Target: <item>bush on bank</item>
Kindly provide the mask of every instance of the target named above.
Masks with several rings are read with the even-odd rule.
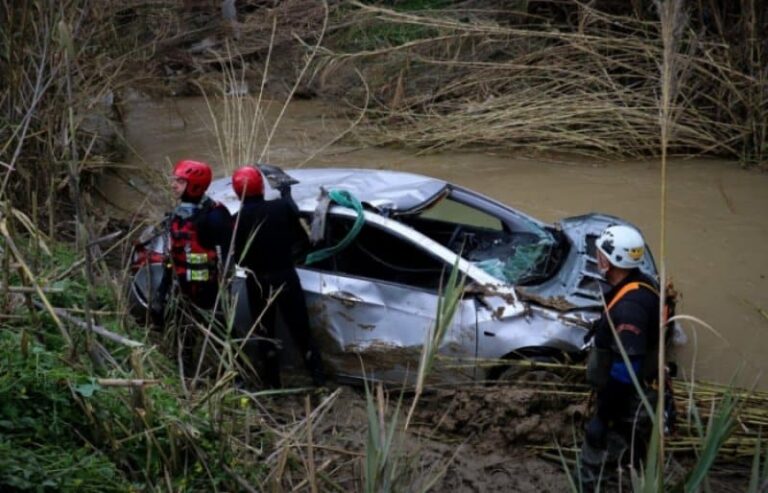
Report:
[[[97,289],[92,308],[102,314],[95,319],[99,324],[127,337],[146,342],[143,347],[131,348],[102,341],[74,326],[69,326],[72,345],[67,345],[49,315],[28,307],[21,296],[12,293],[9,302],[9,315],[0,319],[0,490],[26,491],[141,491],[168,487],[174,490],[238,489],[235,476],[257,483],[263,473],[257,465],[245,463],[232,443],[233,426],[225,418],[240,402],[231,393],[223,392],[201,404],[198,395],[187,396],[180,388],[174,365],[152,342],[153,337],[114,309],[121,304],[110,289]],[[79,317],[88,295],[87,281],[81,268],[62,281],[48,283],[64,258],[76,258],[75,251],[58,243],[38,262],[38,280],[42,285],[63,290],[50,293],[49,302]],[[146,380],[147,385],[122,385],[132,379]],[[6,276],[13,286],[20,284],[20,278],[15,274]]]

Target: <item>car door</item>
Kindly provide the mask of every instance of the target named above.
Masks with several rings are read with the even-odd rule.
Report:
[[[312,324],[323,347],[328,364],[339,377],[360,378],[365,374],[373,378],[393,382],[414,381],[422,348],[434,325],[439,303],[442,280],[448,277],[452,265],[430,252],[429,247],[433,242],[395,221],[367,212],[365,225],[349,246],[317,264],[302,267],[300,276],[306,293]],[[435,370],[436,378],[447,377],[445,369],[450,369],[450,380],[474,378],[474,362],[477,346],[475,299],[461,299],[440,347]],[[353,219],[346,214],[331,214],[328,223],[328,244],[334,245],[350,231]]]

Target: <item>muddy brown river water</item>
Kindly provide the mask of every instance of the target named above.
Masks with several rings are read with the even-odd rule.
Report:
[[[768,174],[740,169],[738,163],[719,160],[671,160],[668,169],[668,192],[666,266],[683,298],[677,311],[706,321],[718,334],[690,322],[682,322],[689,342],[677,350],[681,367],[687,376],[727,383],[738,371],[737,384],[768,389],[768,378],[762,376],[768,368]],[[346,120],[334,116],[336,108],[313,101],[292,102],[273,137],[266,161],[289,169],[298,165],[321,167],[333,166],[395,169],[434,176],[475,189],[545,221],[595,211],[621,216],[641,228],[658,261],[660,234],[660,169],[658,161],[612,161],[567,157],[530,157],[481,151],[418,155],[417,151],[350,144],[334,144],[315,154],[349,125]],[[124,113],[129,154],[122,179],[108,178],[102,182],[102,192],[117,208],[114,213],[151,210],[159,216],[168,203],[156,187],[169,172],[173,161],[183,157],[210,161],[220,177],[228,172],[221,162],[208,108],[202,98],[127,102]],[[266,113],[267,125],[271,124],[281,105],[273,102]],[[154,178],[145,176],[147,170],[154,172]]]

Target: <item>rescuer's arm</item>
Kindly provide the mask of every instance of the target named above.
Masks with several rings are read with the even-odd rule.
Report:
[[[222,206],[216,206],[200,217],[197,223],[199,243],[203,248],[216,250],[221,273],[225,265],[231,269],[233,266],[227,263],[233,231],[233,226],[232,217],[226,207]]]
[[[162,224],[162,229],[165,240],[163,250],[163,267],[161,279],[157,287],[151,294],[151,298],[149,301],[149,311],[152,324],[157,327],[163,327],[165,320],[165,310],[173,281],[173,266],[170,251],[170,224],[171,218],[169,214],[165,218]]]
[[[160,282],[156,290],[152,293],[149,305],[150,316],[153,325],[159,327],[164,326],[165,318],[165,309],[172,284],[172,267],[170,261],[166,260],[163,265],[164,267]]]
[[[291,182],[284,182],[279,184],[277,188],[280,193],[281,199],[289,205],[295,215],[299,216],[299,209],[295,201],[292,196],[291,191]]]

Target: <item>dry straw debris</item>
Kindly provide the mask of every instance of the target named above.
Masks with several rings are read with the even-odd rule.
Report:
[[[429,152],[467,146],[538,150],[569,150],[593,155],[652,156],[659,152],[659,69],[663,56],[661,27],[653,8],[636,10],[630,1],[608,13],[592,7],[596,2],[567,4],[542,1],[491,9],[478,2],[464,2],[439,11],[404,12],[356,2],[354,16],[372,33],[398,27],[412,38],[361,50],[342,44],[328,55],[326,81],[337,68],[360,60],[379,104],[370,111],[372,126],[362,136],[371,143],[415,146]],[[763,56],[768,45],[768,8],[756,1],[744,1],[739,9],[730,5],[690,6],[691,27],[682,33],[679,86],[675,122],[671,130],[670,151],[679,154],[718,154],[756,163],[766,159],[766,121],[768,114],[768,69]]]

